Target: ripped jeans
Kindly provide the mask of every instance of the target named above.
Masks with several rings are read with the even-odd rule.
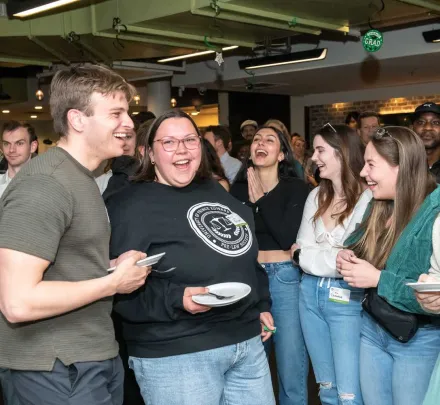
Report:
[[[361,303],[365,290],[350,287],[343,279],[325,278],[304,274],[300,286],[300,297],[299,308],[301,324],[305,341],[312,363],[316,380],[320,387],[320,400],[323,405],[363,405],[360,385],[359,366],[361,322]],[[349,301],[345,303],[330,301],[330,292],[332,287],[336,288],[338,292],[349,290]]]

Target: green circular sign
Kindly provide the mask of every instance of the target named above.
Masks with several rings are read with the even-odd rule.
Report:
[[[375,52],[379,50],[382,46],[383,44],[383,34],[377,30],[368,30],[370,31],[366,32],[362,39],[362,43],[365,50],[369,52]]]

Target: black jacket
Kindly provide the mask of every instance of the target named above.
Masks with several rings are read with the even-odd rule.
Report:
[[[115,194],[106,200],[112,231],[110,249],[110,257],[114,258],[131,249],[143,251],[150,255],[166,251],[166,255],[156,267],[161,271],[176,267],[174,272],[163,274],[152,272],[143,288],[127,296],[116,297],[114,310],[123,317],[123,331],[129,355],[144,358],[163,357],[212,349],[238,343],[259,335],[260,330],[259,314],[270,310],[270,298],[267,274],[257,261],[258,248],[255,236],[252,211],[229,194],[214,180],[198,183],[194,182],[183,188],[177,188],[154,182],[148,183],[131,183],[120,193]],[[248,284],[253,289],[248,296],[232,305],[210,309],[207,313],[192,315],[183,308],[183,296],[185,288],[191,286],[206,286],[224,282],[240,282]],[[231,221],[238,221],[235,226]]]
[[[436,177],[436,181],[439,185],[440,183],[440,160],[437,160],[430,169],[431,173]]]
[[[111,195],[112,195],[120,191],[129,185],[130,179],[135,173],[139,166],[139,162],[134,158],[130,156],[121,156],[114,159],[111,166],[112,174],[109,180],[107,187],[102,195],[105,202]]]

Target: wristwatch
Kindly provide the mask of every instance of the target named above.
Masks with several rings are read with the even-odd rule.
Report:
[[[299,266],[299,258],[301,251],[301,249],[297,249],[293,254],[293,257],[292,258],[294,263],[298,266]]]

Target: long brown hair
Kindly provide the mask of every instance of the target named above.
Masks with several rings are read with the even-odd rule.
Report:
[[[369,217],[361,225],[358,232],[363,232],[362,237],[350,247],[358,257],[366,260],[379,269],[384,268],[387,259],[401,234],[423,202],[427,195],[436,189],[436,183],[428,168],[425,149],[423,143],[417,135],[407,127],[391,127],[379,128],[372,137],[371,142],[378,154],[386,160],[393,167],[399,166],[396,185],[396,193],[394,201],[390,200],[373,200]]]
[[[226,181],[229,185],[229,182],[226,176],[224,169],[218,156],[214,148],[211,144],[207,139],[202,139],[203,145],[206,151],[206,153],[214,178],[219,181],[221,180]]]
[[[151,161],[149,154],[149,149],[153,147],[153,143],[160,125],[168,119],[173,118],[181,118],[188,119],[193,126],[196,134],[201,138],[200,132],[197,126],[190,116],[178,109],[176,110],[171,110],[156,118],[152,124],[150,129],[146,135],[145,142],[145,152],[141,162],[141,166],[135,175],[132,180],[135,182],[154,182],[157,178],[154,166]],[[193,181],[211,179],[212,175],[207,158],[203,142],[200,143],[201,151],[201,162]]]
[[[364,148],[360,139],[355,130],[345,125],[333,125],[327,124],[317,133],[335,150],[336,158],[341,162],[341,181],[344,195],[344,199],[338,205],[345,207],[331,216],[338,216],[337,223],[342,225],[345,219],[350,215],[363,191],[362,184],[365,181],[360,177],[360,173],[364,165]],[[315,221],[324,214],[331,205],[335,195],[334,189],[331,180],[327,179],[321,179],[320,186],[318,193],[318,209],[313,217]]]

